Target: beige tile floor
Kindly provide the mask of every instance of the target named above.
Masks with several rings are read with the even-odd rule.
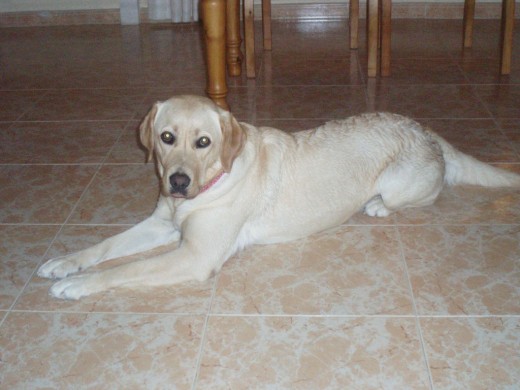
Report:
[[[132,225],[151,213],[158,193],[158,179],[137,142],[136,127],[152,103],[176,93],[204,93],[204,62],[198,25],[150,25],[138,27],[98,26],[0,29],[0,389],[519,389],[520,373],[520,191],[462,187],[446,189],[433,207],[404,211],[379,221],[359,214],[339,228],[283,245],[248,248],[228,261],[219,274],[206,282],[152,289],[110,291],[75,302],[52,299],[46,294],[51,283],[35,276],[35,269],[46,259],[91,245]],[[258,79],[230,78],[229,104],[238,118],[260,125],[271,125],[290,131],[312,127],[324,121],[369,110],[388,110],[412,116],[434,128],[458,147],[486,161],[520,172],[520,35],[517,29],[511,76],[498,76],[498,21],[476,21],[475,48],[461,53],[461,21],[395,21],[394,28],[392,78],[371,80],[365,78],[366,50],[348,51],[347,21],[275,23],[272,53],[257,52]]]

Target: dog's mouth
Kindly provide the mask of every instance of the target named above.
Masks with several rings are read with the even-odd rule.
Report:
[[[185,192],[174,192],[171,188],[170,190],[170,195],[174,198],[178,199],[182,199],[187,198],[187,193]]]

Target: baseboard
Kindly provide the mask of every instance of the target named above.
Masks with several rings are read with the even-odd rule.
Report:
[[[109,10],[56,11],[21,12],[0,13],[0,27],[17,27],[42,26],[100,24],[120,24],[120,16],[118,8]],[[313,4],[272,4],[272,18],[287,20],[331,20],[348,18],[348,3],[317,3]],[[392,18],[433,19],[461,19],[463,14],[463,3],[412,3],[406,2],[404,3],[394,3],[392,7]],[[499,19],[501,15],[501,3],[477,3],[475,18],[488,19]],[[147,9],[141,9],[140,18],[141,23],[153,23],[148,18]],[[261,11],[259,6],[255,6],[255,19],[261,19]],[[516,18],[520,18],[520,7],[516,7]],[[361,12],[360,18],[364,18],[365,13]],[[365,5],[361,3],[360,7],[363,11]],[[171,22],[167,20],[158,22]]]
[[[91,10],[69,11],[45,11],[23,12],[18,12],[0,13],[0,27],[19,27],[42,26],[75,25],[100,24],[120,24],[120,14],[117,8],[112,10]]]

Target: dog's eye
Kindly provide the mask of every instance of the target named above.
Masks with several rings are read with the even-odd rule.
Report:
[[[170,132],[166,131],[161,134],[161,140],[165,143],[171,145],[175,142],[175,138],[173,134]]]
[[[199,148],[204,148],[208,147],[211,143],[211,141],[208,137],[204,136],[200,138],[199,138],[196,143],[196,147]]]

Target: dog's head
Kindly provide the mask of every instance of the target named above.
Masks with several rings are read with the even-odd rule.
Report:
[[[245,142],[245,132],[233,116],[216,105],[210,99],[194,96],[178,96],[163,102],[156,102],[140,126],[140,138],[142,143],[148,151],[148,161],[155,155],[158,171],[161,177],[161,191],[166,196],[191,199],[195,197],[216,177],[222,172],[230,172],[235,159],[240,153]]]

